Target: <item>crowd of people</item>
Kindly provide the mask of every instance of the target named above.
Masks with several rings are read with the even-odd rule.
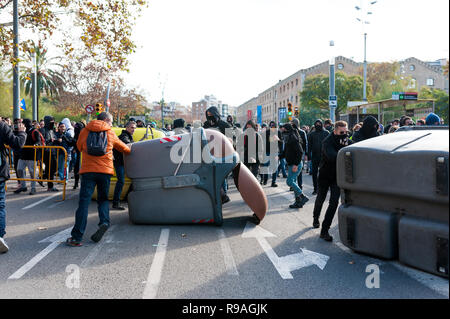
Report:
[[[7,146],[11,149],[11,159],[17,178],[26,178],[27,167],[31,179],[38,179],[36,175],[41,173],[38,167],[43,167],[43,172],[39,179],[54,180],[55,173],[60,180],[67,180],[73,170],[74,190],[80,186],[79,205],[75,215],[75,223],[67,243],[71,246],[80,246],[86,227],[89,203],[96,187],[99,218],[98,230],[90,237],[95,242],[99,242],[110,225],[108,196],[111,176],[116,172],[117,180],[114,192],[112,209],[125,210],[120,204],[120,197],[124,185],[125,171],[122,153],[131,153],[129,145],[134,142],[133,135],[137,127],[146,127],[143,122],[130,119],[118,137],[111,129],[113,121],[111,113],[103,112],[87,124],[83,121],[75,122],[66,117],[57,124],[52,116],[45,116],[40,122],[27,119],[0,118],[0,253],[8,251],[8,246],[3,238],[6,232],[5,185],[10,176],[9,161]],[[303,171],[312,176],[313,184],[312,196],[316,195],[313,214],[313,228],[320,228],[319,220],[323,204],[330,189],[331,195],[322,225],[320,237],[327,241],[333,241],[328,232],[337,208],[340,194],[336,179],[336,160],[339,150],[345,146],[381,135],[394,133],[400,126],[421,125],[439,125],[443,123],[436,114],[431,113],[423,120],[417,120],[416,124],[410,117],[406,116],[393,120],[384,128],[373,116],[369,116],[349,129],[346,122],[317,119],[311,127],[306,125],[300,127],[300,121],[295,117],[291,122],[277,125],[275,121],[259,125],[250,119],[243,127],[230,116],[224,122],[217,107],[209,107],[206,112],[206,122],[188,124],[182,119],[174,120],[173,125],[167,124],[162,130],[169,134],[182,134],[199,127],[217,129],[231,140],[242,162],[263,185],[267,185],[270,175],[271,179],[271,187],[278,187],[277,180],[281,173],[287,184],[294,193],[295,202],[288,207],[294,209],[302,208],[309,199],[303,191]],[[59,146],[65,149],[67,155],[56,149],[36,150],[22,147],[26,145],[31,146]],[[222,204],[229,202],[228,192],[228,183],[226,177],[221,189]],[[29,191],[25,180],[17,183],[16,194]],[[47,181],[47,192],[58,191],[53,182]],[[29,195],[36,195],[36,181],[31,181]],[[150,126],[156,129],[156,123],[152,122]],[[42,181],[38,181],[41,186],[45,187]]]

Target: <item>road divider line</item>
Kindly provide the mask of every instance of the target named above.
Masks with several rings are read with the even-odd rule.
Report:
[[[51,209],[49,208],[53,208],[63,203],[67,202],[67,200],[72,199],[76,196],[78,195],[78,191],[77,193],[71,195],[67,197],[65,201],[59,201],[50,205],[48,208]]]
[[[169,237],[170,229],[162,229],[157,248],[150,270],[147,278],[146,285],[143,295],[143,299],[155,299],[157,295],[159,285],[161,278],[168,242]]]
[[[239,276],[235,261],[233,256],[232,251],[223,229],[217,229],[217,233],[219,238],[219,240],[224,258],[224,261],[227,273],[234,276]]]
[[[39,243],[48,242],[52,243],[49,245],[14,273],[7,279],[19,279],[34,267],[38,263],[57,247],[61,242],[63,242],[70,232],[72,228],[68,228],[60,232],[41,241]]]
[[[22,208],[22,210],[26,210],[34,207],[40,204],[53,198],[62,194],[61,192],[58,192],[49,197],[46,197],[34,203]]]

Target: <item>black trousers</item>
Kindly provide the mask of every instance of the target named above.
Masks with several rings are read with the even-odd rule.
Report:
[[[54,176],[56,172],[57,167],[57,161],[56,154],[53,154],[53,151],[51,156],[49,156],[49,152],[46,151],[44,154],[44,161],[45,167],[44,174],[43,178],[46,179],[54,180]],[[48,182],[48,189],[50,189],[54,187],[53,182]]]
[[[318,193],[315,202],[314,208],[313,215],[315,219],[319,219],[324,201],[325,201],[329,188],[331,193],[328,207],[325,214],[325,217],[322,223],[322,230],[329,230],[339,203],[340,189],[337,185],[337,181],[332,181],[325,179],[320,179],[319,175],[318,186]]]
[[[313,183],[314,191],[317,191],[318,187],[317,186],[318,180],[317,182],[318,176],[318,172],[320,161],[320,157],[318,160],[317,158],[315,159],[313,155],[312,161],[312,165],[311,170]]]
[[[77,149],[76,151],[76,158],[74,166],[74,172],[75,184],[78,185],[80,177],[79,171],[80,171],[81,158],[81,154]]]

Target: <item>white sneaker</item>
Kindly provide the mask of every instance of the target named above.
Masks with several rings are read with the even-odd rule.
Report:
[[[9,250],[9,248],[5,241],[1,236],[0,239],[0,254],[5,253]]]

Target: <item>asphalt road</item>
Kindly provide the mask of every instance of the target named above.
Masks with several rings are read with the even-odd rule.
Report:
[[[221,227],[210,225],[134,225],[129,222],[127,211],[111,211],[112,226],[99,244],[94,243],[88,238],[96,231],[98,220],[95,200],[91,203],[87,230],[82,247],[69,247],[62,243],[73,225],[79,190],[72,191],[72,181],[68,184],[66,202],[57,202],[61,194],[54,197],[38,185],[38,194],[31,196],[26,193],[14,194],[15,181],[8,181],[7,204],[7,233],[5,237],[11,251],[0,256],[0,298],[105,298],[232,299],[236,298],[261,299],[362,298],[375,299],[412,298],[449,299],[448,280],[390,261],[382,260],[352,252],[340,243],[336,216],[330,232],[335,239],[331,244],[319,238],[319,230],[312,229],[312,211],[315,197],[311,195],[311,177],[304,174],[304,190],[310,201],[301,209],[289,209],[288,205],[293,202],[293,193],[289,192],[284,178],[278,180],[279,188],[264,186],[269,202],[269,212],[258,227],[248,221],[252,214],[240,196],[230,179],[230,202],[223,206],[224,223]]]

